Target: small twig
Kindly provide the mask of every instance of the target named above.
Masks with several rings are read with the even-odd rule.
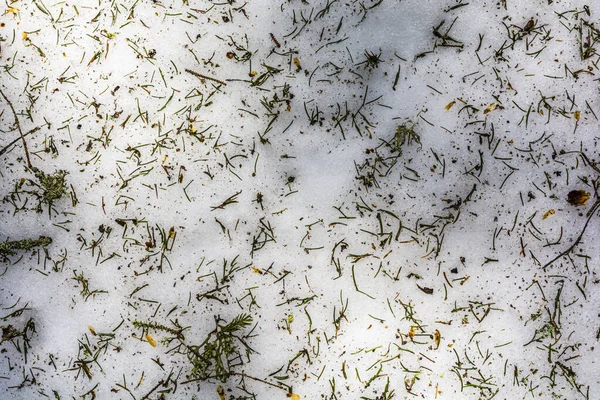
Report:
[[[22,137],[18,137],[12,141],[6,146],[4,148],[0,149],[0,156],[4,155],[12,146],[20,140],[22,140]],[[29,131],[24,134],[23,137],[27,136],[32,133],[36,132],[41,129],[40,127],[36,127]]]
[[[591,162],[585,153],[581,152],[579,152],[580,155],[589,166],[595,171],[599,174],[600,174],[600,170],[596,165],[595,163]]]
[[[193,75],[200,79],[204,79],[216,82],[222,85],[227,85],[226,82],[220,80],[212,77],[207,76],[191,70],[189,69],[185,69],[185,71],[192,75]]]
[[[275,34],[271,33],[269,34],[271,39],[277,48],[280,48],[281,46],[281,45],[274,35]]]
[[[242,373],[234,372],[236,371],[231,371],[230,374],[235,376],[239,376],[243,378],[247,378],[266,384],[280,389],[289,392],[289,387],[287,388],[283,386],[258,378]]]
[[[227,205],[238,203],[237,196],[238,196],[242,193],[241,189],[240,191],[236,193],[228,198],[218,206],[211,206],[211,211],[214,211],[218,209],[224,209]]]
[[[8,99],[4,92],[0,88],[0,93],[5,100],[9,106],[13,114],[15,121],[15,123],[17,127],[20,134],[21,140],[22,140],[25,152],[27,164],[30,169],[34,168],[33,167],[31,163],[28,148],[25,140],[25,136],[22,131],[20,123],[16,112],[11,101]]]
[[[141,400],[143,400],[148,399],[151,394],[157,390],[160,386],[164,384],[164,383],[161,379],[148,393],[141,398]]]
[[[548,266],[549,266],[562,257],[567,255],[572,252],[575,247],[580,243],[590,221],[593,217],[595,213],[600,206],[600,198],[594,204],[588,213],[588,216],[585,224],[581,232],[573,244],[550,261],[543,266],[544,272]]]

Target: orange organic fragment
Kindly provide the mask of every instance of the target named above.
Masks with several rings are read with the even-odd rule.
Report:
[[[570,205],[575,206],[585,206],[587,205],[587,201],[591,197],[590,193],[586,192],[583,190],[573,190],[568,193],[567,200]]]
[[[441,339],[441,335],[440,331],[436,329],[434,333],[434,342],[436,346],[435,348],[436,350],[439,348]]]
[[[483,112],[483,114],[487,114],[495,110],[498,104],[496,103],[491,103],[491,104],[487,106]]]
[[[155,339],[148,334],[145,337],[148,342],[152,347],[156,347],[157,345]]]
[[[556,211],[555,209],[550,209],[543,214],[542,219],[543,220],[544,220],[553,215],[557,212]]]

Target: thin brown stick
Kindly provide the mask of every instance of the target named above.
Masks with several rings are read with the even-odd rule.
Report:
[[[143,396],[141,400],[145,400],[148,399],[151,394],[157,390],[160,386],[164,384],[163,380],[160,380],[147,394]]]
[[[585,153],[581,152],[580,151],[580,155],[589,166],[593,169],[599,174],[600,174],[600,170],[596,165],[595,163],[591,162]]]
[[[281,46],[279,42],[276,38],[273,33],[271,33],[269,34],[271,39],[277,48],[280,48]]]
[[[31,165],[30,157],[24,134],[23,133],[17,114],[14,108],[12,103],[5,94],[2,89],[0,89],[0,93],[5,100],[9,106],[13,114],[15,121],[15,123],[20,134],[21,140],[22,140],[26,157],[27,164],[30,169],[33,168],[32,163]]]
[[[227,85],[226,82],[220,80],[212,77],[207,76],[191,70],[189,69],[185,69],[185,71],[192,75],[193,75],[200,79],[204,79],[208,80],[213,81],[222,85]]]
[[[287,388],[283,386],[274,383],[258,378],[242,373],[234,372],[236,371],[231,371],[230,374],[236,376],[240,376],[244,378],[249,378],[249,379],[257,381],[289,392],[289,387]]]
[[[7,145],[4,148],[0,149],[0,156],[1,156],[7,152],[12,146],[20,140],[22,140],[20,136],[12,141]],[[37,127],[27,132],[23,135],[24,137],[36,132],[42,128],[39,127]]]
[[[545,271],[547,267],[551,265],[559,259],[571,253],[574,249],[581,241],[590,221],[600,206],[600,198],[594,204],[588,213],[587,218],[582,230],[577,238],[574,243],[543,266],[543,270]]]

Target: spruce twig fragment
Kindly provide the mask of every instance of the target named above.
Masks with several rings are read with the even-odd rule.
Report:
[[[0,258],[5,259],[9,256],[14,255],[18,251],[27,251],[32,249],[36,247],[45,247],[52,243],[52,239],[49,237],[41,236],[37,239],[25,239],[14,241],[6,241],[0,243]]]
[[[16,112],[12,103],[0,88],[0,93],[9,106],[14,116],[15,124],[19,132],[23,144],[26,157],[27,165],[29,168],[33,168],[31,162],[29,153],[24,133],[23,132]]]

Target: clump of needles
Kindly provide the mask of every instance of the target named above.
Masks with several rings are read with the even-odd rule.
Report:
[[[383,62],[381,58],[381,51],[377,54],[374,52],[370,52],[367,50],[365,50],[364,55],[365,59],[357,64],[358,65],[364,65],[369,69],[375,69],[379,67],[379,64]]]

